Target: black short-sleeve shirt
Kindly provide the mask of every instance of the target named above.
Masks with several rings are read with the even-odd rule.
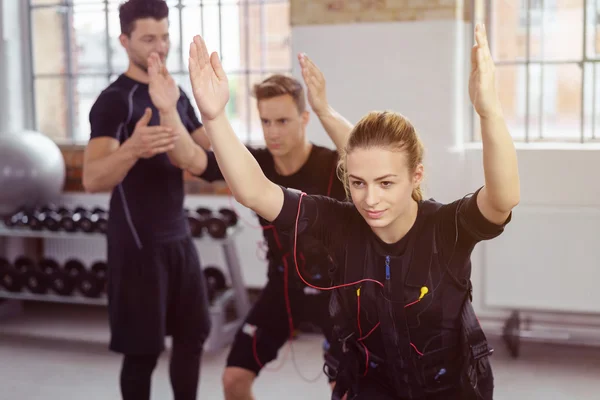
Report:
[[[120,184],[114,188],[111,195],[108,240],[115,243],[135,243],[139,248],[148,243],[172,240],[189,235],[189,228],[183,209],[184,191],[182,170],[172,165],[165,153],[146,159],[139,159]],[[152,109],[152,117],[148,125],[153,126],[161,124],[158,111],[151,101],[147,84],[136,81],[124,75],[121,75],[103,91],[92,106],[89,116],[91,131],[90,140],[100,137],[110,137],[118,140],[121,144],[133,134],[136,124],[148,107]],[[180,87],[181,94],[177,104],[178,112],[185,127],[191,133],[202,126],[188,98]]]
[[[267,149],[247,148],[257,161],[266,177],[273,182],[282,186],[294,188],[303,192],[318,195],[328,196],[335,199],[344,200],[346,196],[342,182],[337,177],[336,173],[338,158],[337,151],[313,144],[308,159],[298,171],[290,175],[281,175],[277,172],[273,157]],[[291,237],[280,231],[271,224],[262,218],[258,218],[263,231],[264,237],[268,245],[269,274],[278,273],[283,271],[282,259],[285,257],[290,267],[294,267],[292,254]],[[300,256],[298,260],[298,269],[308,268],[312,271],[304,271],[307,278],[320,276],[326,280],[325,273],[329,266],[324,264],[327,260],[327,254],[323,253],[324,247],[308,234],[298,245]],[[208,160],[207,168],[200,178],[211,182],[224,179],[213,152],[207,151]],[[313,284],[318,281],[307,279]]]
[[[348,284],[344,279],[350,268],[353,272],[352,276],[361,276],[354,281],[364,278],[386,283],[387,275],[386,259],[401,259],[406,254],[411,254],[416,259],[409,251],[424,251],[430,254],[439,251],[441,258],[454,278],[461,280],[470,278],[471,268],[470,256],[476,244],[481,241],[491,239],[501,234],[510,217],[501,225],[493,224],[483,216],[477,204],[478,191],[473,195],[448,204],[441,204],[431,200],[427,201],[436,203],[435,213],[425,214],[425,202],[419,202],[419,211],[415,222],[407,234],[398,243],[386,244],[378,238],[351,202],[342,203],[322,196],[304,195],[298,191],[282,188],[284,192],[284,202],[281,212],[273,222],[274,227],[293,235],[296,227],[299,240],[305,234],[311,235],[323,243],[333,257],[337,270],[334,277],[334,285]],[[455,331],[460,324],[460,304],[447,304],[442,301],[444,309],[434,316],[418,312],[408,324],[412,328],[429,329],[439,331]],[[372,297],[362,295],[360,317],[362,333],[374,331],[364,342],[369,351],[381,356],[385,355],[381,330],[376,328],[379,321],[377,307]],[[432,278],[427,265],[412,265],[392,264],[391,274],[401,273],[403,281],[406,286],[407,268],[412,274],[413,268],[426,271],[423,283]],[[394,286],[394,293],[400,293],[405,304],[418,298],[419,286],[413,289]],[[440,272],[442,286],[429,288],[443,297],[445,292],[451,293],[452,288],[443,286],[449,284],[449,276]],[[436,229],[435,240],[440,242],[429,245],[434,236],[425,236],[423,226],[433,222]],[[424,350],[426,336],[413,338],[417,348]],[[374,285],[368,286],[362,284],[375,295],[381,295],[383,289]],[[412,309],[407,309],[407,318],[411,318]],[[428,312],[437,313],[436,309],[432,308]],[[367,276],[363,271],[371,271]],[[432,248],[439,249],[432,252]]]

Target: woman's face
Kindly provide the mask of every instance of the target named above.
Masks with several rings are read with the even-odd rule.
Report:
[[[412,203],[412,191],[420,185],[423,175],[423,167],[420,163],[414,171],[409,170],[405,151],[374,147],[354,149],[346,158],[346,168],[348,175],[350,191],[353,203],[370,227],[375,230],[388,227],[404,215],[405,215]]]

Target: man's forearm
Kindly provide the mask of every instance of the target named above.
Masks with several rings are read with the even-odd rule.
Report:
[[[317,112],[316,113],[322,125],[338,150],[339,151],[343,149],[353,128],[353,125],[341,115],[332,108],[328,106],[325,110]]]
[[[166,111],[159,111],[161,125],[172,128],[173,130],[178,136],[173,149],[167,152],[167,154],[171,162],[176,166],[180,168],[185,169],[184,167],[189,164],[193,156],[194,151],[193,148],[194,143],[189,135],[188,131],[183,124],[176,108],[175,109]]]
[[[195,175],[199,175],[203,173],[206,167],[206,156],[204,150],[199,147],[194,141],[184,125],[176,109],[171,110],[159,113],[161,125],[172,128],[179,136],[172,151],[166,152],[172,164],[182,169],[186,170]]]
[[[137,161],[137,157],[129,149],[126,145],[122,145],[116,151],[105,157],[87,162],[84,162],[83,169],[82,183],[86,191],[91,193],[107,191],[111,190],[123,180],[129,171]]]

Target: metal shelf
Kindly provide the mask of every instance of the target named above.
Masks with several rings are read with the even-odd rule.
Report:
[[[42,301],[49,302],[64,303],[81,304],[103,306],[107,306],[107,298],[104,296],[97,298],[87,298],[77,294],[70,296],[61,296],[49,293],[47,294],[36,294],[28,292],[11,292],[4,290],[0,290],[0,298],[8,299]]]
[[[8,228],[3,224],[0,223],[0,236],[7,237],[17,237],[40,238],[57,238],[80,239],[105,238],[105,234],[95,233],[74,232],[58,231],[52,231],[44,230],[36,231],[25,228]]]
[[[25,228],[9,228],[0,222],[0,237],[14,237],[37,238],[60,239],[89,239],[106,238],[106,234],[98,233],[71,232],[61,231],[54,231],[42,230],[36,231]],[[194,237],[194,241],[213,242],[220,244],[232,241],[240,232],[242,228],[239,225],[228,229],[226,238],[220,239],[213,238],[206,234],[201,237]]]

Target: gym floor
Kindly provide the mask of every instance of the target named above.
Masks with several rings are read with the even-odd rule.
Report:
[[[10,317],[3,317],[0,323],[0,399],[39,400],[77,399],[94,400],[119,399],[118,380],[120,357],[106,350],[108,334],[105,309],[101,308],[52,304],[26,303],[23,313]],[[597,399],[600,388],[600,349],[596,349],[536,344],[523,344],[520,359],[513,360],[500,342],[493,342],[496,351],[493,357],[493,364],[496,377],[496,400],[530,399],[576,400],[583,399]],[[282,399],[329,399],[329,390],[323,375],[314,383],[305,382],[297,373],[289,350],[283,349],[279,359],[270,369],[282,365],[281,370],[264,372],[254,387],[257,400]],[[303,333],[293,344],[296,364],[306,379],[314,379],[321,367],[321,337]],[[220,378],[227,353],[227,348],[208,356],[203,359],[199,399],[223,399]],[[152,399],[172,399],[168,377],[168,352],[164,352],[153,378]],[[280,359],[288,353],[283,366]]]

